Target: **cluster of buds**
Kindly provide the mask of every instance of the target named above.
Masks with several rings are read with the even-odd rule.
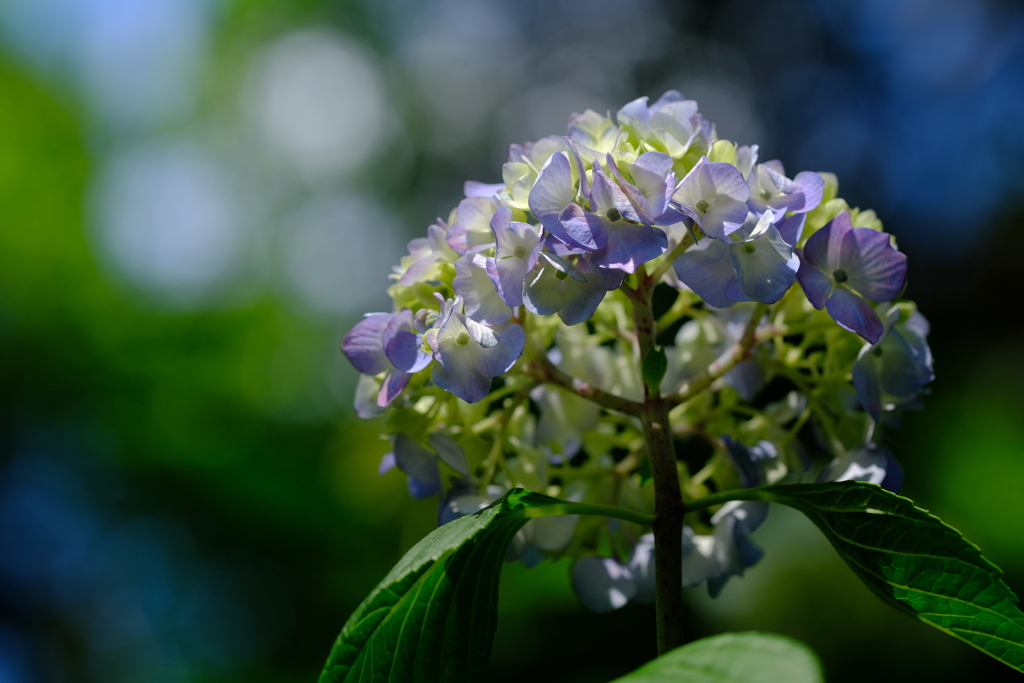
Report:
[[[895,302],[905,287],[907,263],[873,212],[851,208],[838,195],[835,175],[804,171],[789,179],[780,161],[759,162],[758,148],[721,140],[693,102],[670,90],[652,105],[643,97],[624,106],[614,119],[589,111],[571,116],[567,134],[511,147],[500,184],[465,183],[465,200],[411,243],[389,289],[395,311],[367,314],[344,338],[341,349],[360,373],[355,409],[362,418],[382,415],[393,449],[381,462],[381,475],[395,467],[407,476],[411,496],[439,498],[438,524],[483,508],[516,486],[575,501],[608,504],[653,512],[651,470],[641,418],[651,396],[666,406],[677,452],[686,456],[677,462],[683,501],[728,489],[798,481],[858,479],[897,490],[903,471],[878,440],[897,408],[913,403],[933,376],[927,323],[911,302]],[[549,557],[574,557],[573,583],[584,605],[601,612],[653,597],[653,539],[637,524],[597,518],[554,517],[528,522],[510,550],[510,558],[532,564]],[[759,559],[762,552],[747,538],[766,518],[766,503],[740,502],[685,517],[682,580],[689,586],[707,583],[712,594]]]

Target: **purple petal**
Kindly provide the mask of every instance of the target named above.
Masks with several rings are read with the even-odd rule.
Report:
[[[745,293],[740,287],[737,282],[737,279],[734,277],[727,286],[725,292],[727,297],[734,302],[740,303],[755,301]]]
[[[359,372],[370,375],[374,375],[389,369],[391,365],[384,352],[382,338],[384,330],[394,315],[386,313],[369,313],[345,335],[341,343],[341,349],[352,364]]]
[[[876,422],[881,421],[882,403],[882,390],[879,376],[881,367],[880,359],[873,353],[873,347],[867,345],[853,365],[852,372],[853,383],[859,403]]]
[[[466,362],[462,362],[462,359],[454,359],[448,363],[452,368],[451,372],[440,363],[434,364],[432,374],[433,381],[440,388],[459,397],[469,403],[479,402],[489,394],[492,382],[491,378],[483,376],[474,370],[470,359]]]
[[[916,397],[923,385],[932,379],[931,362],[923,359],[919,349],[915,347],[901,329],[898,325],[886,337],[878,347],[881,354],[881,382],[885,392],[896,399],[911,400]],[[930,357],[930,351],[925,347]]]
[[[883,324],[869,303],[849,289],[843,286],[837,286],[826,304],[826,308],[834,320],[842,327],[863,337],[873,344],[877,342],[884,330]]]
[[[566,136],[564,139],[570,150],[573,156],[572,160],[575,164],[580,183],[579,194],[586,197],[590,196],[590,184],[586,172],[583,160],[575,142]]]
[[[634,224],[621,220],[614,222],[606,222],[606,247],[593,253],[592,260],[596,265],[607,268],[617,268],[631,274],[640,265],[660,256],[667,248],[667,237],[663,230],[640,224]]]
[[[507,258],[499,260],[488,258],[486,267],[488,274],[496,285],[499,296],[506,305],[510,307],[520,306],[523,302],[522,293],[525,279],[529,271],[529,267],[526,261],[516,258]]]
[[[635,209],[621,189],[601,171],[595,171],[592,183],[590,199],[591,203],[591,212],[603,217],[612,209],[618,210],[622,218],[633,222],[640,221]],[[614,159],[609,161],[614,164]]]
[[[398,465],[393,451],[384,455],[381,460],[378,469],[378,475],[382,476]]]
[[[781,219],[775,224],[783,240],[793,247],[797,246],[800,240],[806,221],[806,213],[799,213]]]
[[[410,494],[413,498],[419,499],[423,499],[431,497],[437,494],[441,491],[441,485],[440,480],[422,480],[410,476],[407,480],[407,487]]]
[[[603,248],[606,243],[606,236],[604,230],[607,220],[595,219],[594,215],[585,211],[577,204],[573,203],[566,207],[557,217],[552,225],[544,224],[547,230],[571,247],[592,250]]]
[[[405,388],[408,384],[411,378],[411,374],[402,371],[394,367],[385,377],[378,395],[377,400],[378,406],[382,408],[388,406]]]
[[[468,248],[468,240],[467,236],[468,232],[466,225],[460,222],[456,222],[449,227],[446,234],[446,240],[450,247],[458,254],[464,254]]]
[[[729,247],[718,240],[705,238],[700,244],[691,248],[675,260],[674,267],[679,279],[709,304],[718,308],[727,308],[735,303],[726,293],[729,283],[735,279],[736,275],[729,256]]]
[[[709,162],[703,156],[680,183],[673,194],[673,202],[701,226],[702,230],[711,237],[721,239],[740,228],[748,213],[746,202],[749,196],[747,184],[738,170],[730,164],[721,162]]]
[[[636,186],[622,182],[622,189],[637,208],[640,219],[647,224],[677,222],[679,214],[676,210],[669,212],[669,202],[675,186],[675,177],[673,171],[673,160],[667,155],[660,152],[647,152],[639,157],[635,163],[628,166]]]
[[[646,193],[654,192],[663,184],[665,177],[673,171],[673,161],[670,156],[661,152],[652,151],[640,155],[634,163],[630,164],[628,168],[636,186]]]
[[[846,234],[853,229],[848,211],[843,211],[827,224],[808,238],[803,251],[803,258],[822,271],[830,274],[839,267],[843,242]]]
[[[796,253],[800,259],[800,264],[797,273],[797,277],[810,303],[819,310],[825,307],[827,300],[831,296],[834,286],[833,280],[830,276],[823,273],[817,268],[808,262],[803,250],[797,249]]]
[[[728,372],[724,376],[725,381],[737,391],[744,400],[749,401],[753,400],[766,382],[765,374],[760,364],[755,360],[751,359],[743,362]]]
[[[727,435],[723,435],[722,439],[726,446],[726,450],[740,477],[741,485],[745,488],[751,488],[765,485],[767,481],[767,471],[777,459],[778,452],[775,446],[769,441],[760,441],[756,446],[748,447]]]
[[[423,369],[431,360],[431,356],[422,350],[422,335],[416,332],[413,323],[413,314],[411,310],[405,309],[394,316],[384,330],[382,337],[385,353],[389,361],[397,368],[408,373],[414,373]]]
[[[706,196],[723,195],[745,203],[749,197],[749,188],[738,169],[730,163],[720,162],[708,162],[704,164],[702,173],[698,177],[702,194]]]
[[[506,186],[504,183],[488,184],[476,181],[466,181],[464,184],[464,194],[466,198],[477,197],[495,197],[499,191],[503,190]]]
[[[799,194],[802,198],[802,203],[791,203],[788,207],[789,212],[802,213],[811,211],[819,206],[823,197],[825,186],[824,178],[820,174],[813,172],[805,171],[798,174],[793,181],[798,187]]]
[[[847,273],[849,286],[871,301],[887,301],[895,298],[902,291],[906,281],[907,265],[907,257],[891,246],[889,235],[866,228],[854,228],[845,234],[842,245],[839,266]]]
[[[736,199],[720,199],[711,204],[707,212],[700,216],[701,220],[699,222],[703,231],[708,235],[717,239],[723,239],[732,233],[740,229],[746,217],[748,210],[746,203]]]

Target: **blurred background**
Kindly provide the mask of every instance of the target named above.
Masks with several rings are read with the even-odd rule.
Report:
[[[508,0],[6,0],[0,3],[0,683],[313,681],[347,615],[405,551],[434,526],[434,506],[406,495],[402,476],[376,477],[380,424],[356,419],[350,407],[356,374],[336,349],[341,336],[364,311],[385,308],[386,275],[411,239],[460,200],[463,179],[497,182],[508,144],[563,132],[570,111],[613,110],[637,96],[679,89],[732,141],[761,144],[762,159],[782,158],[788,170],[834,170],[851,205],[875,208],[911,260],[909,293],[930,320],[938,377],[922,411],[909,413],[889,443],[907,470],[906,494],[967,534],[1024,591],[1024,331],[1019,300],[1024,234],[1024,5],[998,0],[728,2]],[[762,629],[803,639],[822,656],[829,680],[1017,680],[1010,668],[882,605],[853,576],[808,521],[777,508],[755,539],[768,551],[762,563],[712,601],[701,588],[689,591],[687,627],[693,638],[726,630]],[[654,656],[653,612],[641,606],[598,617],[584,612],[570,592],[567,562],[506,567],[490,679],[603,683]]]

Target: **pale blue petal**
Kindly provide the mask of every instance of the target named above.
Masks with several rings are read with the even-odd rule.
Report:
[[[510,322],[490,327],[490,332],[496,340],[495,344],[487,346],[480,345],[473,349],[475,367],[478,372],[486,377],[496,377],[508,371],[515,363],[522,354],[525,344],[525,332],[521,326],[515,323]]]
[[[497,193],[506,188],[505,183],[487,184],[477,181],[466,181],[464,184],[464,194],[466,198],[475,197],[495,197]]]
[[[381,383],[376,380],[373,376],[360,374],[357,384],[354,399],[354,409],[358,417],[366,419],[377,417],[383,414],[383,409],[377,405],[377,398],[381,388]]]
[[[449,360],[450,371],[440,363],[433,364],[432,378],[435,384],[442,389],[457,396],[470,403],[478,402],[489,394],[492,381],[491,377],[486,377],[476,372],[472,365],[472,358],[460,358],[456,357]]]
[[[728,244],[730,260],[735,272],[737,285],[749,299],[770,304],[776,303],[795,282],[800,263],[791,246],[784,241],[776,228],[772,224],[761,237],[751,242]]]
[[[888,450],[875,444],[868,444],[861,448],[853,450],[833,461],[818,477],[818,482],[835,481],[859,481],[876,484],[893,493],[898,493],[902,487],[903,469]]]
[[[465,313],[476,321],[489,324],[505,322],[511,318],[511,309],[503,300],[487,271],[487,258],[478,253],[469,252],[455,262],[456,275],[453,281],[453,289],[463,299]]]
[[[462,447],[449,436],[440,432],[435,432],[429,435],[428,439],[441,461],[457,472],[465,476],[469,476],[469,467],[466,454]]]
[[[695,247],[692,247],[676,259],[674,267],[679,279],[709,304],[718,308],[726,308],[733,305],[734,301],[727,296],[727,289],[731,281],[735,280],[736,274],[730,259],[729,247],[720,241],[707,238]]]
[[[611,558],[583,557],[576,561],[572,569],[572,587],[585,608],[597,613],[607,613],[622,607],[637,594],[637,586],[629,569]]]
[[[399,434],[394,437],[394,455],[398,468],[408,476],[426,482],[435,482],[440,484],[440,473],[437,467],[437,456],[413,438],[405,434]]]
[[[559,311],[565,303],[566,297],[562,281],[557,278],[558,270],[543,258],[528,275],[525,282],[523,293],[524,304],[531,312],[541,315],[550,315]]]
[[[643,604],[653,604],[655,597],[655,572],[654,555],[655,549],[653,533],[649,533],[641,536],[638,540],[627,566],[633,576],[637,589],[634,601]]]
[[[561,283],[564,290],[565,300],[564,304],[558,311],[559,318],[567,325],[575,325],[583,322],[591,318],[607,292],[606,280],[600,273],[585,273],[586,283],[580,283],[568,277]]]
[[[567,157],[560,153],[554,153],[540,172],[529,196],[529,206],[534,215],[543,220],[544,217],[558,214],[567,206],[575,200],[576,194],[573,185],[571,168]]]

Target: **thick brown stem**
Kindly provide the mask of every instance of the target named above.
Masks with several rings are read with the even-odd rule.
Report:
[[[655,488],[655,520],[653,526],[655,542],[655,598],[658,653],[664,654],[683,644],[682,536],[685,507],[682,499],[672,432],[668,416],[669,404],[661,397],[657,387],[653,389],[645,384],[644,410],[641,417]],[[641,362],[654,345],[656,331],[650,295],[658,282],[653,278],[647,278],[641,271],[637,287],[632,298],[635,326]]]
[[[655,520],[653,526],[655,545],[654,551],[658,653],[664,654],[683,644],[682,534],[685,509],[682,499],[672,435],[668,420],[668,410],[664,402],[657,400],[645,413],[642,419],[650,459],[655,491]]]

